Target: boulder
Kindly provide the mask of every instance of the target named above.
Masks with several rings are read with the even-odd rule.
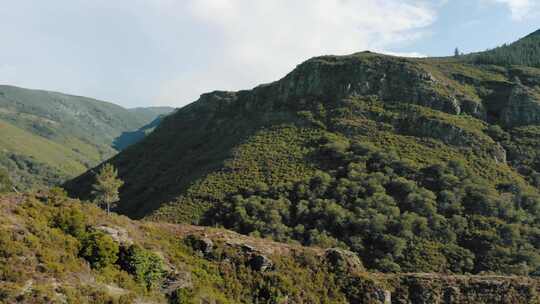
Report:
[[[329,265],[333,267],[335,271],[343,272],[348,273],[361,272],[366,271],[358,255],[350,251],[339,248],[331,248],[326,250],[325,255],[325,259]]]
[[[249,261],[249,265],[253,270],[263,272],[269,270],[273,268],[273,263],[269,258],[264,255],[260,254],[254,254]]]
[[[187,241],[193,249],[193,250],[198,251],[204,255],[205,256],[210,256],[213,252],[214,245],[212,240],[204,236],[191,235],[187,237]]]
[[[506,107],[501,112],[500,116],[501,120],[507,127],[511,127],[534,124],[540,123],[540,92],[532,90],[522,85],[515,85],[510,94]]]
[[[123,246],[129,247],[129,246],[133,244],[133,240],[130,238],[128,233],[126,229],[120,227],[98,226],[94,228],[95,230],[100,231],[108,235],[116,242]]]
[[[162,288],[162,293],[168,295],[172,295],[176,291],[180,289],[189,289],[193,287],[192,277],[190,271],[176,271],[172,273],[169,273],[163,283]]]

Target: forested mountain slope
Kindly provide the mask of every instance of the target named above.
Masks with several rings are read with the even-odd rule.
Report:
[[[117,153],[112,143],[125,132],[134,131],[149,123],[160,115],[170,112],[170,108],[125,109],[113,104],[89,98],[46,91],[25,89],[11,86],[0,86],[0,167],[9,171],[12,180],[18,188],[23,189],[60,183],[66,179],[81,173]]]
[[[540,198],[538,190],[540,183],[540,70],[533,67],[472,64],[459,58],[420,59],[402,58],[365,52],[346,56],[324,56],[307,60],[281,80],[247,91],[210,93],[166,118],[152,134],[111,159],[125,182],[118,211],[133,217],[221,226],[246,234],[269,237],[284,241],[296,240],[305,245],[343,246],[357,253],[368,268],[388,272],[438,272],[475,273],[490,272],[537,275],[540,270]],[[74,197],[89,197],[93,175],[88,173],[67,183],[66,187]]]
[[[513,65],[518,65],[536,67],[540,67],[540,30],[539,30],[513,43],[508,45],[507,44],[484,52],[469,54],[462,58],[475,63],[484,64]]]

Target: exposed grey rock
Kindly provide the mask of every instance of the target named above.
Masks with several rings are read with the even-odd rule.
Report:
[[[416,118],[409,118],[398,121],[398,129],[403,133],[415,136],[428,137],[437,139],[447,144],[462,147],[466,147],[474,149],[478,149],[482,147],[498,162],[505,163],[507,159],[506,150],[499,144],[495,142],[490,138],[482,133],[476,133],[462,128],[446,121],[433,118],[421,117]]]
[[[325,258],[328,263],[334,267],[334,270],[352,273],[357,272],[361,272],[366,271],[358,255],[350,251],[339,248],[331,248],[326,250],[325,254]]]
[[[275,97],[282,102],[308,96],[325,99],[329,98],[336,99],[352,96],[367,95],[376,95],[383,100],[399,101],[417,104],[426,106],[449,113],[456,114],[461,113],[460,101],[454,97],[449,97],[439,93],[435,87],[441,85],[433,75],[407,60],[403,59],[359,55],[339,60],[333,57],[321,57],[310,60],[300,65],[295,70],[273,86],[279,86],[280,95]],[[260,87],[260,91],[269,89]]]
[[[508,126],[519,126],[523,125],[536,124],[540,123],[540,92],[536,92],[521,85],[515,85],[510,94],[506,107],[501,111],[500,118],[503,123]]]
[[[370,298],[371,298],[371,302],[374,304],[390,304],[392,303],[391,298],[391,293],[389,290],[381,289],[383,288],[379,288],[372,292],[373,293]]]
[[[241,248],[244,252],[249,253],[255,252],[257,250],[254,247],[247,244],[242,244]]]
[[[254,270],[262,272],[266,271],[272,268],[273,267],[273,263],[269,258],[264,255],[260,254],[256,254],[251,257],[251,258],[249,262],[251,268]]]
[[[128,246],[133,244],[133,240],[130,238],[128,233],[126,229],[120,227],[98,226],[94,228],[95,230],[100,231],[110,236],[113,240],[121,245]]]
[[[188,288],[188,289],[193,287],[192,277],[190,272],[186,271],[176,271],[169,274],[163,283],[162,290],[163,294],[169,295],[179,289]]]
[[[204,256],[209,256],[213,253],[213,249],[214,245],[212,240],[204,236],[203,237],[194,235],[190,235],[189,237],[188,235],[188,241],[194,250],[197,251],[201,252]]]

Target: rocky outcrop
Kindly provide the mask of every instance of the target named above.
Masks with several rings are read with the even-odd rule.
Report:
[[[114,241],[123,246],[128,247],[133,244],[133,240],[130,238],[128,233],[126,229],[121,227],[120,227],[98,226],[94,228],[95,230],[100,231],[110,236]]]
[[[274,267],[274,264],[270,258],[259,249],[249,244],[243,243],[226,242],[225,245],[239,252],[243,259],[251,269],[260,272],[264,272],[270,270]],[[206,235],[191,234],[185,238],[185,242],[194,250],[199,254],[210,260],[217,258],[213,255],[214,241]]]
[[[205,236],[191,235],[190,235],[186,238],[186,242],[197,252],[201,253],[202,255],[207,257],[211,255],[213,251],[214,244],[212,240]]]
[[[419,137],[428,137],[437,139],[447,144],[459,147],[466,147],[474,149],[484,149],[496,162],[505,163],[507,160],[506,151],[500,144],[495,142],[490,138],[481,133],[477,132],[469,131],[454,124],[440,119],[424,117],[411,117],[401,120],[397,123],[399,131],[403,133]]]
[[[510,127],[540,123],[540,92],[534,91],[524,86],[518,84],[512,89],[506,106],[501,112],[500,116],[501,122]]]
[[[164,281],[162,285],[161,292],[167,295],[173,295],[177,290],[181,289],[192,288],[193,286],[191,272],[185,271],[180,271],[176,270],[168,274]]]
[[[462,113],[460,103],[456,97],[441,93],[437,90],[440,85],[435,77],[416,63],[407,59],[377,55],[372,53],[362,53],[344,57],[327,56],[311,59],[301,65],[279,82],[261,89],[266,90],[273,86],[277,88],[279,100],[293,102],[299,99],[314,98],[321,100],[338,100],[342,98],[353,96],[378,96],[381,100],[399,101],[421,105],[453,114]]]
[[[365,271],[365,269],[358,255],[350,251],[339,248],[330,248],[325,251],[325,259],[330,266],[336,271],[352,273],[357,273]]]
[[[309,102],[313,100],[317,100],[331,103],[344,98],[358,96],[376,96],[384,101],[394,101],[421,105],[452,114],[459,114],[463,112],[462,106],[473,115],[482,115],[483,110],[478,102],[470,101],[470,98],[449,92],[443,83],[439,81],[417,61],[365,52],[346,56],[324,56],[311,59],[301,64],[294,70],[282,79],[272,83],[259,86],[250,91],[229,92],[217,91],[202,95],[198,102],[192,106],[203,111],[227,111],[227,104],[239,102],[246,111],[269,112],[273,109],[284,107],[293,108]]]
[[[274,265],[272,261],[266,256],[262,254],[253,254],[249,261],[249,265],[253,270],[263,272],[272,269],[273,265]]]

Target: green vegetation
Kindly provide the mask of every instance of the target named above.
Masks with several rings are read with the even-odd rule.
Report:
[[[534,291],[538,284],[535,280],[517,277],[507,278],[472,278],[446,277],[388,276],[365,273],[358,259],[341,249],[324,250],[290,245],[241,236],[230,231],[199,227],[133,221],[118,215],[105,216],[105,212],[88,203],[84,204],[67,198],[58,188],[48,193],[1,196],[0,201],[0,270],[0,303],[188,303],[372,303],[383,298],[386,292],[392,292],[392,298],[407,302],[420,297],[435,297],[446,289],[458,288],[462,290],[461,303],[492,303],[502,298],[515,303],[532,303],[539,298]],[[199,248],[188,246],[188,239],[202,240],[209,237],[213,240],[204,255]],[[254,260],[267,260],[273,265],[265,270],[255,267]],[[127,240],[116,239],[109,231],[125,231]],[[407,254],[422,255],[421,250]]]
[[[120,199],[119,194],[119,188],[123,186],[123,181],[117,178],[118,173],[116,169],[110,164],[106,164],[101,167],[99,172],[96,176],[96,181],[93,187],[94,202],[99,205],[104,205],[106,210],[109,215],[110,211]]]
[[[540,30],[529,35],[518,41],[508,45],[504,45],[491,50],[479,53],[474,53],[466,56],[466,60],[479,64],[490,64],[507,66],[512,65],[518,65],[536,67],[540,67]]]
[[[366,265],[374,270],[396,272],[452,272],[461,273],[489,271],[504,273],[535,274],[540,271],[539,245],[534,240],[540,232],[537,220],[540,216],[540,198],[536,192],[528,192],[517,184],[491,184],[486,180],[470,172],[462,163],[455,161],[418,168],[411,161],[359,143],[333,140],[326,142],[320,156],[334,166],[304,181],[272,187],[262,184],[247,188],[217,204],[206,215],[206,225],[219,224],[242,233],[285,241],[298,240],[303,244],[326,247],[344,246],[358,253]]]
[[[230,228],[241,233],[306,245],[347,248],[358,254],[369,269],[387,272],[410,272],[487,273],[539,275],[540,269],[539,243],[540,169],[539,143],[540,107],[539,101],[540,69],[533,67],[477,64],[466,57],[409,59],[364,52],[345,56],[322,56],[304,62],[281,80],[247,91],[210,93],[166,118],[158,128],[142,142],[127,149],[110,160],[126,183],[121,190],[122,202],[117,210],[132,217],[177,223],[191,223]],[[91,193],[92,175],[86,174],[65,184],[71,195],[87,199]],[[526,53],[526,44],[523,40],[514,46]]]
[[[31,90],[8,86],[0,86],[0,167],[9,171],[13,182],[19,189],[32,189],[56,185],[85,171],[117,153],[116,140],[126,133],[137,130],[153,121],[157,117],[173,110],[169,108],[143,108],[128,110],[116,105],[88,98],[45,91]],[[122,149],[143,137],[127,138],[123,140]]]
[[[12,192],[12,187],[13,187],[9,176],[5,170],[0,169],[0,193]]]
[[[81,245],[82,248],[79,255],[89,262],[93,268],[102,269],[115,263],[118,258],[119,247],[110,236],[98,231],[94,231],[85,235]]]
[[[124,246],[119,258],[121,268],[134,276],[136,281],[145,284],[146,288],[149,289],[155,288],[162,280],[165,273],[163,262],[161,258],[156,254],[137,245],[132,245],[126,248]]]

